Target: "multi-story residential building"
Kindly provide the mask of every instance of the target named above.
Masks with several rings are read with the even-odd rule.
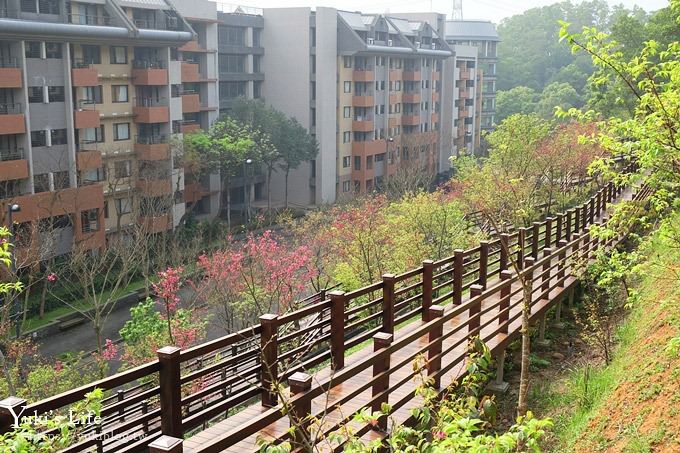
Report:
[[[144,224],[151,231],[161,231],[175,226],[184,212],[184,179],[179,157],[172,154],[170,139],[173,132],[187,132],[195,122],[205,127],[217,113],[217,105],[209,102],[216,97],[215,46],[207,43],[216,32],[214,4],[201,0],[191,3],[190,9],[198,35],[180,12],[164,0],[86,2],[5,0],[2,4],[0,22],[0,195],[2,206],[15,202],[22,208],[13,218],[27,231],[37,224],[59,238],[47,254],[67,253],[75,242],[91,249],[104,247],[106,232],[115,233],[134,223]],[[181,47],[194,41],[198,47]]]
[[[446,22],[445,35],[446,41],[453,45],[471,46],[477,48],[478,68],[482,69],[481,97],[481,130],[488,130],[493,127],[495,120],[496,84],[497,44],[500,40],[494,24],[488,21],[457,20]]]
[[[433,172],[439,171],[441,149],[448,153],[449,143],[443,139],[440,124],[443,61],[452,55],[450,48],[429,23],[375,14],[364,14],[320,7],[313,11],[308,8],[279,8],[265,9],[262,41],[266,54],[263,65],[266,76],[263,93],[268,103],[294,117],[315,135],[320,149],[316,160],[300,167],[290,179],[289,192],[293,201],[302,205],[327,203],[371,191],[401,170],[408,168],[424,167]],[[282,178],[273,178],[273,194],[283,194]]]

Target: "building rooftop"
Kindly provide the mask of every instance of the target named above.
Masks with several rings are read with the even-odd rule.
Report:
[[[474,39],[481,40],[500,41],[499,36],[495,26],[492,22],[479,20],[462,21],[456,20],[448,20],[445,27],[446,39]]]

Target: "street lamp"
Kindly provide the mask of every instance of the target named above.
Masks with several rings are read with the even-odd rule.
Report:
[[[20,205],[16,204],[7,204],[8,214],[8,228],[10,235],[12,241],[14,241],[14,229],[13,214],[21,211]],[[16,336],[17,340],[20,336],[21,330],[20,301],[18,295],[15,299],[15,305],[14,309],[16,317],[16,325],[15,323]],[[10,269],[12,274],[16,275],[16,262],[14,254],[11,254],[10,263]]]
[[[248,173],[248,167],[253,163],[253,159],[247,158],[244,162],[243,166],[244,190],[244,206],[245,216],[244,222],[246,226],[249,223],[250,217],[250,191]]]

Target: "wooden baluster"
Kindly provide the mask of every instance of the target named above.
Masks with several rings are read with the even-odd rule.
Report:
[[[442,347],[443,323],[438,323],[428,332],[428,341],[429,345],[427,359],[427,376],[433,379],[433,387],[437,389],[441,387],[441,376],[436,374],[441,368],[441,357]],[[430,321],[443,317],[444,313],[444,307],[437,305],[430,306],[429,315]]]
[[[511,284],[509,281],[512,277],[512,272],[508,270],[500,272],[500,278],[503,283],[503,285],[500,291],[499,313],[498,322],[501,327],[501,332],[507,334],[508,330],[510,305]]]
[[[526,240],[526,236],[527,228],[522,227],[518,229],[518,240],[517,263],[518,269],[522,269],[524,265],[524,251]]]
[[[557,278],[558,279],[557,286],[560,287],[564,287],[565,268],[566,266],[566,250],[567,240],[559,240],[558,245],[560,252],[558,255],[558,260],[559,262]]]
[[[477,281],[478,284],[485,288],[487,287],[488,264],[489,246],[489,241],[482,240],[484,241],[480,241],[479,268],[479,277]]]
[[[551,261],[550,257],[552,253],[552,248],[545,248],[543,251],[543,257],[549,259],[546,259],[543,265],[542,272],[542,282],[541,291],[545,292],[549,290],[551,277],[551,270],[550,272]],[[548,298],[547,293],[542,297]]]
[[[382,324],[382,331],[390,334],[394,334],[395,312],[395,298],[394,294],[395,290],[396,278],[395,274],[385,274],[382,276],[383,284],[383,301]]]
[[[297,445],[305,445],[310,444],[309,428],[311,424],[311,409],[312,405],[311,398],[295,398],[291,410],[292,421],[294,430],[292,434]],[[300,395],[310,390],[312,385],[312,376],[302,372],[296,372],[288,378],[289,388],[293,397]]]
[[[145,400],[141,401],[141,410],[143,415],[149,414],[148,413],[149,401],[145,399]],[[149,427],[148,420],[145,419],[143,423],[143,432],[146,434],[150,433],[149,432]]]
[[[470,338],[481,335],[481,332],[476,331],[480,328],[480,316],[482,301],[481,296],[479,300],[471,304],[468,313],[468,338]],[[483,291],[483,287],[474,284],[470,286],[470,300],[474,299],[481,295]]]
[[[344,360],[345,346],[344,341],[345,331],[345,310],[347,302],[347,297],[344,291],[332,291],[330,294],[331,310],[331,331],[330,333],[331,367],[335,372],[344,367]]]
[[[580,232],[583,226],[582,227],[581,220],[581,216],[582,210],[581,208],[577,208],[573,211],[575,211],[574,232]]]
[[[589,225],[593,225],[595,218],[595,195],[590,198],[588,210],[589,208]]]
[[[161,430],[164,435],[179,438],[183,437],[182,416],[180,366],[180,348],[172,346],[167,346],[157,350],[157,354],[160,366],[159,375],[160,395],[161,417]]]
[[[432,306],[433,292],[433,280],[434,266],[432,260],[424,260],[422,263],[423,272],[422,277],[422,297],[421,302],[422,306],[421,313],[421,319],[425,322],[429,322],[430,308]]]
[[[548,217],[545,221],[544,243],[544,248],[548,248],[551,247],[552,243],[552,227],[554,218],[552,217]]]
[[[170,436],[166,435],[163,435],[149,444],[148,447],[149,453],[183,453],[183,439]]]
[[[574,209],[569,209],[566,214],[566,218],[565,239],[568,241],[572,240],[571,239],[573,225],[572,224],[572,218],[574,214]]]
[[[532,242],[532,246],[531,255],[534,259],[538,259],[539,241],[540,230],[541,222],[533,222]]]
[[[380,411],[383,403],[389,403],[388,395],[386,392],[389,388],[389,375],[386,375],[381,378],[374,381],[372,388],[372,392],[373,402],[371,406],[373,412]],[[385,332],[378,332],[373,336],[374,348],[374,352],[377,353],[387,348],[391,345],[393,339],[393,335]],[[373,377],[375,378],[384,373],[390,369],[390,354],[388,352],[383,359],[375,361],[373,367]],[[378,427],[384,431],[387,429],[387,416],[383,416],[378,419]],[[382,394],[380,398],[375,398]]]
[[[117,402],[121,402],[125,399],[124,398],[125,391],[122,389],[116,391]],[[121,405],[121,407],[118,412],[119,416],[119,421],[121,422],[125,421],[124,411],[125,407]]]
[[[558,215],[557,213],[556,234],[556,243],[558,243],[561,239],[562,241],[563,231],[563,226],[565,214],[563,213],[559,213]]]
[[[0,401],[0,434],[3,434],[13,429],[13,425],[16,423],[15,416],[19,416],[21,418],[18,414],[22,413],[28,402],[24,399],[13,396],[10,396]],[[26,414],[30,416],[35,414]],[[18,421],[21,425],[21,420]]]
[[[278,384],[278,316],[274,314],[265,314],[260,317],[261,329],[261,338],[260,347],[262,357],[261,364],[261,402],[264,407],[273,407],[277,405],[278,398],[275,390],[273,386]]]
[[[500,239],[500,256],[499,269],[500,271],[508,269],[509,249],[509,234],[506,233],[502,233],[499,235]]]
[[[458,305],[462,304],[462,282],[463,278],[462,278],[464,270],[463,266],[464,256],[464,251],[460,249],[456,249],[454,252],[453,282],[453,304]]]

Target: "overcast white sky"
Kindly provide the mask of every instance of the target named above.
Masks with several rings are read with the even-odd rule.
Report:
[[[229,0],[222,2],[217,3],[229,3],[262,8],[292,6],[329,6],[344,10],[368,12],[401,12],[434,11],[451,15],[453,0],[313,0]],[[559,0],[463,0],[463,14],[465,19],[485,19],[498,23],[502,18],[520,13],[530,8],[555,3]],[[607,0],[611,5],[623,3],[626,7],[631,7],[636,4],[649,11],[658,9],[668,5],[668,0]]]

